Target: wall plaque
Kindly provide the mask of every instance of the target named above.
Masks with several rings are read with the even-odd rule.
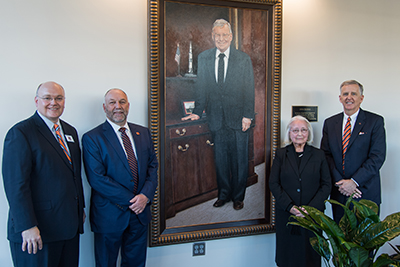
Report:
[[[308,119],[310,123],[311,122],[317,122],[318,120],[318,106],[292,106],[292,117],[298,115],[300,115]]]

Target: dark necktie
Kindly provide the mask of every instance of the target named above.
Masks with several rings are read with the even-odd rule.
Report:
[[[224,59],[225,55],[224,53],[220,53],[219,55],[218,68],[218,85],[221,86],[223,85],[224,81]]]
[[[352,118],[348,117],[343,134],[342,143],[342,160],[343,172],[344,170],[345,156],[347,151],[351,134],[351,119]]]
[[[59,143],[64,153],[68,159],[69,163],[72,164],[72,161],[70,155],[66,146],[61,136],[60,131],[60,126],[58,124],[54,124],[54,127],[58,143]]]
[[[137,160],[134,153],[131,141],[130,140],[126,133],[126,128],[122,126],[119,130],[121,133],[121,135],[123,142],[129,165],[133,178],[134,185],[134,189],[133,193],[135,194],[137,193],[138,185],[138,165]]]

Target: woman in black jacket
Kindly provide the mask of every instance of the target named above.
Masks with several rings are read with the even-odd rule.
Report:
[[[298,226],[287,225],[290,215],[303,216],[299,210],[305,205],[314,207],[322,211],[326,208],[324,202],[328,197],[331,190],[331,180],[328,165],[323,151],[310,145],[313,139],[313,134],[311,125],[307,119],[301,116],[295,116],[290,121],[286,129],[285,142],[286,146],[277,150],[273,163],[269,180],[270,189],[275,198],[276,208],[275,218],[276,220],[276,262],[279,267],[290,267],[294,266],[299,267],[316,267],[321,266],[321,257],[314,251],[309,242],[309,238],[313,236],[312,232]]]

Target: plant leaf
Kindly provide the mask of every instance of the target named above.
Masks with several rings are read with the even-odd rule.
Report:
[[[374,202],[366,200],[359,202],[353,200],[352,203],[354,205],[355,213],[359,222],[365,221],[364,220],[368,217],[370,217],[373,221],[377,223],[380,222],[379,216],[371,209],[367,206],[366,206],[362,203],[366,203],[373,206],[374,205],[370,204]]]
[[[296,225],[304,228],[311,231],[316,235],[320,235],[321,234],[319,230],[314,227],[309,225],[307,222],[302,222],[305,220],[300,220],[297,222],[288,222],[288,225]],[[302,219],[304,219],[303,217]]]
[[[341,228],[344,233],[346,237],[345,239],[348,240],[352,237],[348,237],[357,226],[357,219],[354,213],[349,209],[347,205],[343,205],[343,204],[335,200],[329,200],[328,202],[332,204],[338,205],[342,207],[344,211],[344,214],[339,223],[339,227]],[[351,198],[349,198],[348,201],[350,200],[351,202]]]
[[[306,210],[311,218],[319,225],[319,228],[323,230],[328,235],[336,236],[341,238],[343,239],[344,238],[344,234],[336,223],[336,222],[322,212],[317,209],[313,207],[307,206],[303,206]]]
[[[375,224],[370,227],[366,233],[365,237],[365,248],[369,249],[374,247],[381,246],[386,242],[391,240],[396,237],[400,235],[400,212],[393,214],[388,216],[381,222]]]
[[[323,238],[319,236],[315,236],[315,237],[310,238],[310,243],[314,250],[327,261],[329,261],[331,257],[331,251],[330,251],[328,242]]]
[[[373,267],[380,267],[387,266],[389,264],[395,264],[395,266],[399,266],[396,263],[396,261],[392,260],[388,254],[381,254],[373,264]]]
[[[352,247],[349,252],[349,256],[350,258],[357,267],[371,266],[372,265],[372,261],[369,258],[369,251],[360,246],[356,245],[353,243]]]
[[[367,207],[372,210],[375,214],[378,214],[379,209],[378,205],[374,202],[366,199],[362,199],[358,201],[360,202],[359,203]]]
[[[360,223],[354,232],[354,242],[362,246],[364,246],[366,242],[368,242],[370,239],[370,232],[368,232],[369,228],[373,225],[374,225],[374,221],[368,217],[361,223]]]

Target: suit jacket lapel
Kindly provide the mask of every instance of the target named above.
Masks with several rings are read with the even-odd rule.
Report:
[[[128,123],[128,125],[132,134],[133,140],[134,138],[134,143],[136,155],[138,163],[138,168],[140,168],[140,163],[142,156],[140,152],[141,150],[141,143],[139,139],[140,139],[140,132],[136,131],[135,126],[132,124]]]
[[[351,135],[350,138],[348,147],[350,147],[355,140],[358,136],[363,127],[363,126],[365,123],[365,114],[363,110],[361,108],[357,117],[356,124],[355,124]]]
[[[65,143],[69,150],[72,163],[72,167],[64,153],[63,151],[63,153],[65,160],[66,164],[67,162],[69,166],[74,168],[78,164],[74,164],[74,160],[79,160],[74,157],[75,153],[75,150],[74,152],[75,147],[69,142],[65,136],[68,135],[72,137],[73,137],[73,134],[69,132],[68,128],[65,123],[64,121],[60,120],[60,122],[64,135]],[[74,142],[77,142],[77,140],[74,140]]]
[[[343,119],[344,115],[342,112],[338,117],[337,115],[337,119],[336,119],[334,128],[335,134],[333,135],[337,140],[336,139],[337,144],[340,149],[341,152],[342,150],[342,145],[343,127]]]
[[[312,155],[312,151],[308,145],[306,144],[304,148],[304,152],[300,163],[299,172],[302,173],[304,169]]]
[[[120,142],[114,130],[110,124],[106,121],[103,125],[103,129],[104,131],[103,133],[106,138],[111,144],[113,148],[114,149],[128,171],[131,174],[128,161],[124,150],[122,147]]]
[[[216,48],[215,48],[213,49],[212,49],[210,54],[208,56],[207,61],[210,63],[206,64],[210,66],[210,68],[207,68],[207,75],[211,81],[212,79],[216,85],[218,84],[216,80],[215,73],[215,62]]]
[[[35,114],[34,119],[38,130],[43,136],[45,140],[47,140],[53,147],[58,154],[62,159],[67,166],[73,171],[72,167],[62,149],[60,145],[51,131],[41,117],[36,113]]]
[[[300,162],[300,166],[297,165],[297,158],[296,160],[297,155],[295,151],[294,145],[288,146],[287,152],[287,156],[289,160],[290,164],[295,172],[297,176],[300,176],[312,155],[312,152],[309,146],[306,144],[304,148],[304,152]]]
[[[230,52],[228,60],[228,66],[225,79],[224,87],[226,87],[228,82],[231,81],[237,81],[237,80],[230,77],[232,75],[234,75],[239,72],[234,69],[237,67],[238,67],[237,58],[236,50],[232,47],[230,48]]]
[[[292,168],[297,176],[299,176],[300,175],[299,170],[296,159],[296,155],[297,156],[295,152],[294,146],[293,144],[289,146],[288,145],[286,151],[289,162],[292,167]]]

